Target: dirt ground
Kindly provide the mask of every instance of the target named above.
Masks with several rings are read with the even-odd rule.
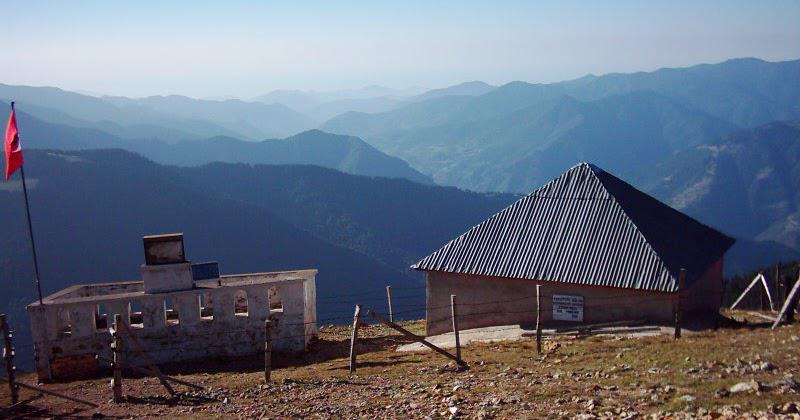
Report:
[[[11,411],[0,412],[0,417],[117,417],[306,418],[354,417],[375,418],[576,418],[698,417],[702,418],[785,417],[800,418],[795,405],[800,406],[800,337],[800,322],[774,330],[751,323],[764,321],[754,317],[749,325],[731,324],[723,328],[684,335],[679,341],[667,336],[633,338],[611,337],[561,337],[546,341],[544,354],[537,355],[535,341],[529,339],[500,343],[472,343],[461,351],[470,368],[462,370],[435,352],[395,352],[397,346],[411,341],[387,327],[370,326],[360,329],[358,369],[355,375],[348,376],[349,328],[324,326],[309,353],[294,357],[275,355],[271,383],[265,384],[263,374],[263,356],[164,366],[164,372],[205,387],[205,391],[192,391],[178,384],[179,396],[171,398],[155,378],[126,378],[122,386],[126,402],[114,405],[108,377],[43,386],[95,402],[99,408],[89,408],[48,396],[40,397]],[[5,383],[0,392],[0,406],[8,407],[11,401]],[[424,320],[403,324],[416,333],[424,332]],[[34,385],[35,375],[23,374],[20,380]],[[22,400],[36,396],[32,391],[21,390]]]

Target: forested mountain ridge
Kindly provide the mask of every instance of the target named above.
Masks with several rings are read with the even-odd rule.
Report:
[[[681,153],[658,167],[650,182],[653,193],[677,208],[703,218],[715,218],[720,227],[736,235],[758,239],[774,241],[800,250],[800,122],[795,121],[769,123],[765,125],[732,133],[712,144],[696,146]]]
[[[215,193],[222,197],[268,208],[285,219],[331,242],[357,251],[397,268],[405,268],[465,229],[517,199],[516,195],[477,193],[459,190],[455,188],[424,185],[400,179],[374,178],[350,175],[319,167],[287,165],[232,165],[216,163],[197,167],[179,169],[179,176],[183,177],[188,185]]]
[[[432,174],[436,183],[481,191],[529,192],[579,161],[590,161],[636,182],[641,169],[660,162],[678,151],[707,141],[733,129],[732,125],[709,115],[691,110],[668,98],[653,92],[636,92],[584,103],[565,94],[502,116],[471,122],[461,122],[416,129],[400,129],[387,133],[373,142],[378,148],[414,164],[421,172]]]
[[[319,124],[311,118],[281,105],[235,100],[216,101],[195,99],[176,95],[141,98],[96,97],[75,93],[52,87],[17,86],[0,84],[0,101],[16,101],[21,109],[46,122],[70,125],[76,127],[98,129],[123,138],[148,138],[171,142],[201,139],[220,135],[241,138],[247,140],[289,136],[315,127]]]
[[[433,180],[411,168],[407,163],[398,158],[384,154],[356,137],[331,134],[316,130],[310,130],[284,139],[267,140],[259,142],[248,142],[222,137],[166,146],[157,150],[151,149],[145,154],[162,163],[189,166],[215,162],[280,165],[293,164],[315,165],[335,169],[349,174],[395,178],[400,178],[431,185]]]
[[[388,112],[374,114],[346,113],[327,122],[321,127],[327,131],[358,136],[387,153],[397,155],[438,182],[475,190],[525,192],[558,174],[554,169],[525,172],[557,157],[561,161],[604,161],[603,153],[632,145],[639,149],[651,147],[650,141],[672,146],[659,152],[662,163],[686,146],[685,136],[694,143],[712,143],[725,133],[774,121],[800,118],[800,61],[770,62],[754,59],[736,59],[716,64],[629,74],[610,74],[551,84],[509,83],[479,96],[447,96],[410,104]],[[623,175],[638,171],[627,164],[638,164],[638,158],[619,164],[608,160],[607,168]],[[498,179],[486,179],[497,172],[497,168],[505,168]]]

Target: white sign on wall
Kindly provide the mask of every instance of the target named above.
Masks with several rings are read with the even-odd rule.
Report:
[[[553,295],[552,301],[553,305],[553,320],[570,321],[583,322],[584,299],[582,296],[568,295]]]

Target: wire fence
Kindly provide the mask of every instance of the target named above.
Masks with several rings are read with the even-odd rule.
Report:
[[[429,326],[438,323],[449,323],[453,321],[451,314],[452,304],[435,299],[432,303],[425,286],[401,287],[392,286],[391,303],[386,289],[378,289],[318,296],[316,302],[328,308],[320,313],[316,319],[300,322],[276,318],[274,340],[307,340],[309,336],[306,327],[330,324],[351,324],[354,320],[354,309],[356,305],[371,309],[384,318],[397,320],[424,316]],[[468,300],[466,295],[455,305],[458,310],[456,317],[465,329],[477,324],[484,326],[492,322],[485,322],[479,318],[489,318],[493,320],[538,319],[544,322],[554,322],[553,312],[542,316],[545,310],[554,312],[554,304],[550,299],[564,294],[548,291],[546,286],[542,286],[538,293],[520,294],[501,299],[491,298],[489,294],[476,297],[473,292]],[[152,351],[177,351],[183,342],[202,342],[205,352],[224,354],[236,343],[224,339],[240,334],[251,340],[266,339],[266,331],[256,336],[252,334],[255,328],[252,324],[246,327],[241,325],[230,328],[205,330],[198,328],[183,330],[153,346]],[[619,292],[596,296],[581,296],[581,311],[590,310],[599,313],[612,311],[634,313],[630,307],[643,308],[658,304],[661,312],[675,311],[678,294],[659,293],[651,294],[641,293]],[[14,344],[17,354],[22,353],[34,354],[36,349],[33,342],[21,342],[17,340]],[[492,332],[520,329],[519,323],[498,324]],[[362,316],[357,324],[364,325],[378,322]],[[140,337],[146,343],[160,341],[156,336]],[[292,328],[303,327],[302,333]],[[579,326],[582,322],[575,322],[575,327]],[[140,328],[131,328],[134,332]]]
[[[393,292],[405,292],[391,295],[393,311],[389,312],[379,311],[388,317],[399,318],[409,315],[431,314],[440,310],[452,308],[449,303],[438,305],[431,305],[423,300],[426,295],[417,292],[427,289],[425,285],[408,287],[392,287]],[[357,304],[372,308],[383,308],[389,306],[385,288],[372,290],[324,296],[317,298],[317,303],[335,303],[340,307],[348,306],[352,308]],[[460,311],[459,317],[470,317],[507,314],[534,313],[535,309],[534,305],[537,298],[537,294],[528,294],[511,298],[480,301],[458,302],[457,307],[465,308],[487,307],[493,305],[508,305],[530,300],[531,304],[530,309],[520,310],[511,310],[506,307],[491,311]],[[346,324],[353,320],[353,309],[348,309],[323,311],[317,319],[308,322],[298,323],[287,322],[281,325],[288,327],[302,325]],[[584,309],[618,308],[622,302],[630,302],[631,294],[627,293],[602,296],[585,297],[582,305]],[[656,302],[668,302],[671,298],[665,295],[657,295],[650,297],[637,297],[634,301],[636,305],[641,305]],[[17,342],[16,347],[21,350],[33,350],[33,343],[25,343]],[[538,299],[549,299],[555,296],[554,294],[540,293]],[[428,322],[440,322],[448,319],[429,319]],[[226,332],[238,332],[235,330],[226,330]]]
[[[473,302],[459,302],[456,307],[463,308],[484,307],[490,305],[503,305],[527,300],[531,300],[531,306],[525,309],[517,310],[505,308],[472,312],[459,311],[458,319],[467,319],[475,317],[494,315],[503,315],[536,314],[535,302],[537,298],[536,293],[507,299]],[[451,305],[428,306],[424,304],[396,305],[393,301],[418,300],[419,296],[392,296],[393,306],[402,309],[391,313],[380,310],[374,311],[385,318],[395,317],[423,312],[429,313],[442,309],[451,309]],[[583,308],[611,308],[618,309],[623,301],[629,303],[630,294],[611,295],[586,298],[583,304]],[[283,322],[278,325],[282,327],[349,323],[353,321],[353,310],[337,312],[348,314],[343,316],[329,316],[306,322]],[[667,304],[672,304],[672,297],[664,295],[649,297],[641,297],[636,300],[635,305],[645,305],[655,302]],[[182,335],[187,339],[191,339],[212,336],[219,336],[221,332],[208,332],[206,333],[194,333],[190,335]],[[448,316],[427,321],[430,323],[441,322],[450,322],[452,318]],[[280,335],[280,339],[306,338],[306,334],[300,335]],[[337,298],[351,297],[358,298],[366,295],[364,292],[350,295],[338,295]],[[541,293],[537,296],[541,300],[551,298],[558,295],[554,294]],[[248,332],[252,330],[245,329],[233,330],[228,329],[224,333]],[[367,299],[354,299],[352,305],[363,304]],[[363,318],[360,323],[365,324],[376,323]],[[383,297],[379,299],[384,304],[388,305],[387,297]],[[517,325],[507,327],[507,329],[519,329]],[[377,305],[363,305],[374,309]],[[503,331],[496,329],[493,331]]]
[[[423,301],[424,294],[405,293],[392,295],[392,305],[394,309],[391,313],[381,310],[375,311],[389,317],[402,317],[406,315],[418,315],[452,308],[449,303],[441,305],[430,305]],[[326,302],[335,301],[341,306],[353,307],[357,304],[372,308],[382,308],[389,305],[385,289],[319,297],[316,302]],[[353,309],[344,310],[327,311],[315,320],[300,323],[294,322],[281,323],[283,327],[349,323],[353,318]],[[498,299],[474,302],[460,302],[456,305],[461,308],[484,307],[492,305],[505,305],[530,300],[533,306],[537,297],[536,293],[505,299]],[[587,298],[583,304],[584,308],[618,307],[619,303],[613,301],[621,299],[630,299],[630,293]],[[459,317],[471,317],[485,315],[528,313],[535,313],[535,307],[531,306],[528,310],[514,311],[504,308],[492,311],[485,311],[460,313]],[[636,299],[637,304],[655,301],[666,301],[670,298],[663,296]],[[393,287],[392,291],[418,291],[426,289],[426,286],[410,287]],[[33,343],[16,343],[17,348],[29,350],[33,348]],[[544,299],[552,298],[554,294],[540,293],[538,299]],[[231,333],[251,331],[247,329],[236,330],[226,329],[225,333]],[[193,338],[189,335],[180,335],[184,337]],[[439,319],[428,322],[443,321]],[[219,334],[216,332],[207,334]]]

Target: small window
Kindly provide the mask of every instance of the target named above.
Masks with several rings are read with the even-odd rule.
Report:
[[[268,297],[270,312],[275,311],[283,311],[283,307],[281,297],[279,292],[277,288],[274,286],[269,289]]]
[[[201,319],[209,321],[213,320],[213,309],[211,295],[208,293],[202,293],[199,295],[200,303]]]
[[[58,335],[61,337],[67,337],[71,335],[71,331],[70,314],[68,309],[64,308],[58,310]]]
[[[103,304],[97,304],[95,312],[95,327],[97,331],[103,331],[107,330],[109,325],[108,312]]]
[[[175,308],[172,300],[168,295],[164,300],[164,305],[166,322],[167,326],[172,326],[177,325],[180,323],[178,311]]]
[[[244,317],[248,317],[248,309],[247,294],[245,290],[240,289],[235,291],[234,298],[234,311],[235,315]]]
[[[141,310],[141,306],[138,301],[134,300],[129,303],[129,325],[134,328],[143,328],[143,318]]]

